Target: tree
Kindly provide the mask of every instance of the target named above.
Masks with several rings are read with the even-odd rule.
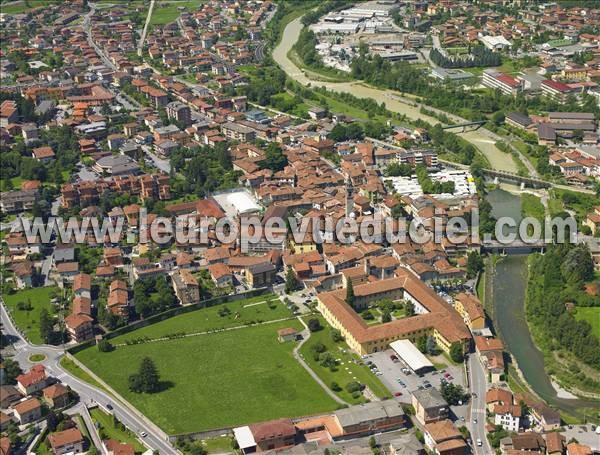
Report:
[[[362,390],[362,388],[361,384],[355,381],[348,382],[345,388],[348,393],[352,393],[357,392]]]
[[[332,382],[330,387],[333,391],[338,392],[342,390],[342,389],[338,383],[334,381],[335,382]]]
[[[267,168],[275,172],[283,170],[288,163],[287,157],[283,153],[281,147],[275,142],[270,142],[265,152],[265,159],[260,163],[262,167]]]
[[[434,355],[437,351],[437,344],[434,337],[430,336],[427,336],[426,345],[426,349],[427,353]]]
[[[451,344],[450,349],[450,356],[453,361],[457,363],[463,362],[464,358],[463,348],[462,344],[458,342],[455,342]]]
[[[347,285],[345,302],[354,309],[354,304],[355,298],[352,281],[348,279],[348,283]]]
[[[483,270],[484,266],[484,261],[480,254],[476,251],[471,251],[467,257],[467,278],[474,278],[479,272]]]
[[[468,395],[460,385],[452,383],[446,381],[442,381],[441,386],[441,393],[444,399],[448,404],[452,405],[456,405],[462,401],[463,403],[468,399]]]
[[[561,271],[565,280],[570,283],[580,283],[592,279],[594,275],[594,263],[589,248],[584,244],[580,244],[568,251],[561,266]]]
[[[54,327],[54,323],[47,310],[43,308],[40,312],[40,335],[45,343],[49,344],[53,341]]]
[[[103,339],[98,342],[98,350],[101,352],[108,352],[113,351],[114,347],[107,339]]]
[[[160,386],[159,373],[153,361],[148,357],[144,357],[141,362],[138,373],[130,375],[129,380],[129,386],[130,390],[136,393],[154,393],[160,390]]]
[[[492,116],[492,120],[494,124],[499,126],[500,125],[504,122],[505,118],[505,116],[503,112],[501,111],[496,111]]]
[[[426,336],[422,336],[418,338],[417,337],[416,343],[417,341],[416,345],[420,352],[424,353],[427,352],[427,338]]]
[[[390,311],[386,309],[383,313],[382,316],[381,321],[382,323],[386,323],[391,322],[392,319]]]
[[[369,445],[371,449],[373,449],[377,447],[377,442],[375,438],[376,437],[371,436],[369,440]]]
[[[322,327],[319,320],[316,318],[311,318],[308,322],[307,324],[310,331],[312,332],[316,332],[322,329]]]
[[[336,343],[344,341],[344,336],[342,335],[340,330],[336,329],[332,329],[331,332],[331,338],[334,343]]]
[[[298,288],[299,283],[295,273],[289,265],[286,272],[285,285],[285,293],[289,293],[293,291]]]
[[[6,384],[16,384],[16,378],[23,373],[18,363],[10,358],[6,358],[3,360],[4,370],[4,376]]]

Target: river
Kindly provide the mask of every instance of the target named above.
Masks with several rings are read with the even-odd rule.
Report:
[[[544,360],[543,355],[535,345],[531,337],[526,320],[524,307],[527,282],[527,255],[511,255],[503,258],[496,263],[493,273],[493,279],[487,281],[486,296],[492,296],[494,311],[494,321],[496,328],[508,351],[513,355],[526,381],[535,392],[549,404],[579,417],[583,408],[593,408],[600,409],[600,402],[581,399],[567,399],[558,397],[549,377],[544,370]],[[503,190],[498,189],[490,192],[487,197],[493,209],[494,217],[508,216],[514,218],[518,222],[521,218],[521,201],[520,197]]]
[[[391,90],[385,90],[372,87],[359,82],[333,82],[317,81],[310,78],[288,58],[287,54],[298,39],[302,27],[301,16],[288,24],[283,32],[281,41],[273,52],[273,58],[286,73],[291,78],[303,85],[311,84],[323,87],[335,92],[346,92],[361,98],[370,98],[380,103],[384,103],[389,110],[403,114],[412,120],[421,119],[431,124],[439,123],[439,120],[421,113],[419,108],[406,103],[401,98],[401,93]],[[460,135],[479,149],[489,160],[491,168],[516,173],[517,169],[511,155],[500,151],[495,145],[495,139],[484,129],[464,133]]]

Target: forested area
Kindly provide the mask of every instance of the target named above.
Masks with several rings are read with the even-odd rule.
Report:
[[[542,340],[536,339],[551,351],[567,350],[584,363],[596,369],[600,369],[600,342],[592,333],[589,322],[576,320],[569,310],[567,303],[573,303],[578,306],[600,306],[600,298],[586,294],[582,286],[594,278],[594,265],[589,249],[584,245],[567,244],[551,245],[544,255],[536,255],[530,260],[529,279],[527,290],[526,310],[528,321],[534,328],[534,333],[538,333]]]

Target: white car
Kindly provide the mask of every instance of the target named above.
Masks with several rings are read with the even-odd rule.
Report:
[[[482,442],[480,438],[479,439],[478,437],[476,442],[478,447],[481,447],[482,446]]]
[[[145,431],[142,431],[141,430],[140,435],[142,438],[146,438],[148,435]]]

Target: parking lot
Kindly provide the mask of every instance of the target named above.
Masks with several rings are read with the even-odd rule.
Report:
[[[448,382],[452,382],[460,385],[465,386],[464,375],[464,371],[461,367],[450,365],[443,370],[425,373],[420,376],[409,370],[402,360],[403,359],[392,360],[391,356],[397,356],[392,349],[371,354],[364,358],[365,363],[371,361],[376,368],[373,370],[388,389],[395,396],[402,402],[411,403],[411,392],[423,388],[436,387],[439,391],[441,379],[445,377]]]

